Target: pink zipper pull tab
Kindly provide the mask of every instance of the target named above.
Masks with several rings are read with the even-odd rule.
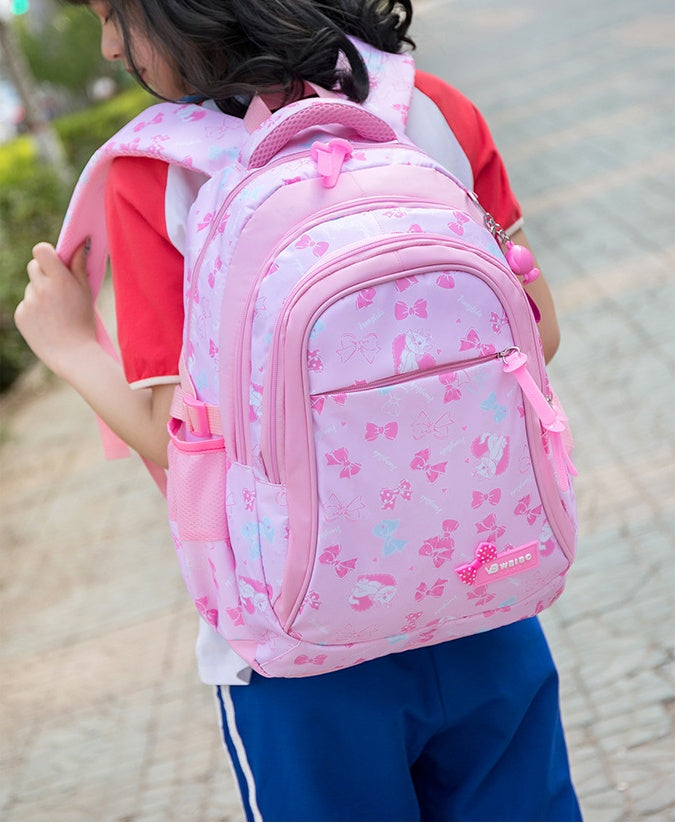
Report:
[[[564,430],[564,424],[559,417],[535,382],[527,367],[527,355],[516,348],[512,348],[502,355],[504,371],[513,374],[520,386],[523,393],[532,405],[545,428],[551,431],[560,431]]]
[[[351,156],[353,149],[351,142],[341,138],[333,138],[328,144],[317,141],[311,146],[311,157],[317,164],[318,172],[324,187],[331,188],[336,185],[344,163]]]
[[[527,355],[516,348],[512,348],[501,354],[505,373],[513,374],[523,393],[534,409],[544,429],[548,432],[555,473],[562,491],[566,491],[570,488],[566,468],[576,477],[577,472],[564,446],[563,436],[568,430],[566,417],[552,406],[535,382],[527,367]]]

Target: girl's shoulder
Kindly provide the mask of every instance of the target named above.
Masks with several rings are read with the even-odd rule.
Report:
[[[472,149],[486,143],[492,144],[492,138],[485,119],[475,104],[460,91],[440,78],[420,70],[416,70],[415,77],[415,88],[433,102],[443,115],[447,123],[468,152],[473,153]]]
[[[416,69],[415,78],[415,94],[422,97],[424,104],[417,103],[417,116],[414,123],[412,115],[416,112],[411,108],[408,133],[420,144],[424,141],[433,141],[442,147],[429,152],[454,172],[459,179],[474,190],[484,208],[505,228],[511,229],[519,225],[522,215],[520,206],[511,188],[506,169],[485,119],[476,105],[464,94],[440,78]],[[429,136],[430,127],[433,123],[434,134]]]

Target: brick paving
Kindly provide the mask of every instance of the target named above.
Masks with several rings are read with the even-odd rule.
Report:
[[[561,674],[562,701],[573,772],[588,821],[675,820],[675,781],[673,633],[675,516],[675,432],[672,421],[675,338],[675,239],[675,11],[671,0],[594,0],[528,0],[524,2],[417,0],[418,65],[447,77],[475,100],[488,118],[526,212],[527,230],[556,297],[563,334],[563,344],[550,369],[565,404],[576,436],[581,534],[579,555],[564,597],[543,618]],[[199,684],[192,657],[196,618],[183,590],[164,520],[163,503],[137,460],[104,464],[94,421],[72,390],[37,369],[0,407],[0,593],[2,608],[0,751],[0,819],[5,820],[238,820],[242,814],[220,744],[210,690]]]

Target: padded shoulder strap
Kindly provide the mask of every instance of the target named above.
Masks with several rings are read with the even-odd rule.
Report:
[[[148,108],[126,125],[94,154],[82,173],[73,193],[56,246],[60,258],[68,264],[75,250],[89,237],[90,249],[87,260],[87,271],[94,301],[105,277],[109,248],[105,224],[104,202],[106,180],[112,159],[119,156],[146,156],[181,165],[210,177],[236,159],[242,143],[248,136],[241,119],[191,104],[162,103]],[[99,420],[106,456],[110,458],[126,456],[130,452],[123,442]],[[99,317],[97,316],[98,336],[100,343],[114,359],[119,359],[117,351]],[[161,483],[152,471],[161,488]]]
[[[390,124],[399,132],[404,131],[414,88],[415,70],[414,60],[410,54],[394,54],[383,52],[355,38],[351,38],[358,49],[367,67],[371,85],[369,96],[364,103],[364,107]]]
[[[89,237],[91,242],[88,265],[90,282],[94,295],[98,294],[105,272],[108,250],[105,228],[104,195],[107,176],[112,159],[119,156],[147,156],[193,169],[210,177],[236,158],[242,143],[247,134],[240,119],[191,104],[181,105],[166,103],[150,107],[131,121],[97,150],[85,168],[76,186],[68,208],[57,244],[57,250],[66,264],[76,249]]]

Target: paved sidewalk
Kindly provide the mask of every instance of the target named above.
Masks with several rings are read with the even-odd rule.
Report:
[[[418,64],[450,79],[478,103],[493,128],[526,213],[528,235],[553,286],[564,340],[551,371],[576,433],[581,534],[579,555],[564,597],[543,618],[561,673],[562,700],[573,772],[588,821],[675,820],[674,670],[675,429],[674,425],[675,317],[675,11],[671,0],[565,0],[528,0],[524,2],[417,0]],[[104,464],[93,418],[70,389],[37,369],[0,407],[0,581],[1,613],[0,814],[1,820],[238,820],[242,814],[220,745],[210,691],[198,683],[192,655],[196,618],[184,592],[165,523],[163,503],[137,460]]]

